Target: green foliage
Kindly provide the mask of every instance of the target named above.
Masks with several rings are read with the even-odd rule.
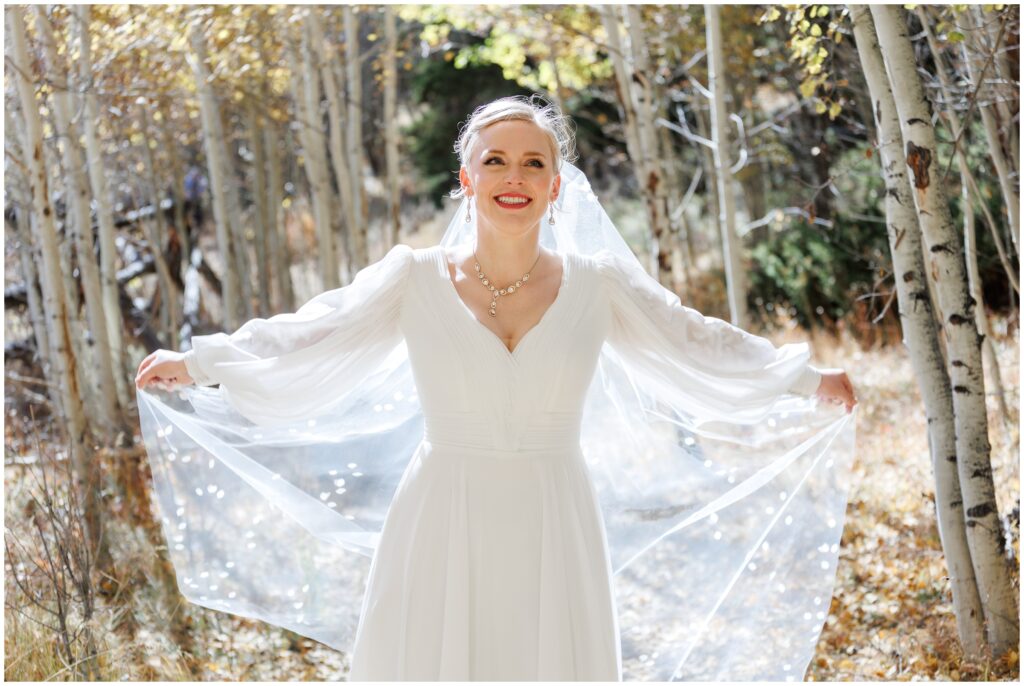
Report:
[[[448,5],[444,6],[408,6],[400,12],[403,19],[419,21],[424,25],[419,38],[432,48],[452,49],[454,65],[459,69],[470,65],[493,64],[502,68],[504,78],[532,91],[546,91],[553,94],[560,85],[562,95],[587,88],[593,83],[611,77],[612,67],[601,47],[593,38],[600,24],[596,14],[586,6],[533,6]],[[474,33],[484,39],[468,45],[459,45],[450,38],[453,31]]]
[[[856,295],[871,292],[873,282],[889,273],[888,246],[884,224],[855,220],[840,214],[832,227],[828,228],[800,219],[786,223],[778,230],[773,230],[752,249],[751,292],[760,294],[754,310],[788,307],[802,326],[808,327],[825,319],[839,320],[852,310],[852,300]]]
[[[410,80],[412,102],[421,106],[417,118],[401,133],[408,146],[409,155],[422,176],[424,185],[423,190],[440,208],[444,195],[457,185],[458,160],[452,145],[459,135],[459,125],[464,122],[474,108],[497,98],[518,94],[529,95],[530,91],[504,79],[500,66],[481,64],[467,64],[459,70],[445,54],[437,54],[416,63]]]

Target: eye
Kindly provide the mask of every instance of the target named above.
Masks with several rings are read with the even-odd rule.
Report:
[[[498,157],[493,156],[484,161],[484,165],[488,164],[492,161],[497,160],[497,161],[501,161],[502,160]]]
[[[538,159],[532,159],[528,162],[535,162],[537,167],[539,168],[543,168],[544,164]]]

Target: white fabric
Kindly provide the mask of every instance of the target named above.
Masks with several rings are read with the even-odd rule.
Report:
[[[448,276],[443,247],[463,241],[474,226],[451,226],[441,246],[419,250],[399,245],[345,287],[322,294],[294,314],[251,321],[230,335],[197,336],[187,363],[196,380],[220,385],[173,394],[139,392],[140,412],[170,554],[183,592],[190,601],[284,626],[353,654],[353,679],[670,680],[801,679],[829,608],[854,443],[854,416],[808,399],[819,378],[805,344],[779,346],[685,307],[643,271],[625,247],[577,169],[565,165],[559,223],[542,240],[563,256],[563,280],[556,300],[512,352],[462,304]]]

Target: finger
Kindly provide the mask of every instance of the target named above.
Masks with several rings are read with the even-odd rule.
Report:
[[[151,369],[145,373],[140,378],[139,383],[140,387],[144,387],[152,384],[159,381],[161,378],[155,369]]]
[[[147,371],[151,367],[153,363],[155,358],[155,354],[151,354],[144,359],[138,368],[136,377],[137,379]]]
[[[155,360],[158,354],[154,351],[145,357],[140,364],[140,370],[144,370],[148,368]]]

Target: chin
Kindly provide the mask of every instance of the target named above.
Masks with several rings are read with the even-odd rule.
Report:
[[[519,236],[527,234],[539,226],[540,218],[514,217],[515,218],[503,217],[487,218],[487,226],[491,230],[506,236]]]

